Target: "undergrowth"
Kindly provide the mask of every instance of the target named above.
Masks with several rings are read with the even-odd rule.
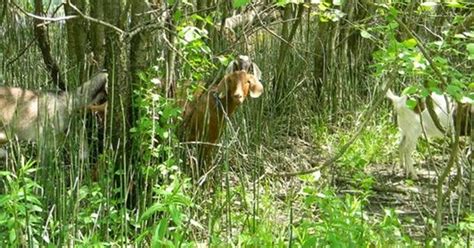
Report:
[[[35,163],[24,160],[17,172],[1,171],[0,220],[0,237],[4,246],[22,246],[67,243],[87,247],[99,247],[129,244],[154,247],[195,247],[204,244],[214,247],[231,246],[248,247],[416,247],[422,244],[412,239],[393,208],[384,208],[382,213],[374,214],[369,208],[377,179],[372,176],[371,166],[392,164],[396,155],[397,134],[388,114],[383,112],[365,128],[356,141],[332,168],[339,170],[338,177],[349,181],[345,186],[335,182],[333,172],[325,170],[284,180],[262,176],[259,166],[242,165],[242,168],[255,168],[246,172],[229,168],[229,163],[237,167],[243,162],[258,163],[251,159],[258,156],[259,146],[245,146],[245,154],[231,153],[223,160],[219,160],[222,179],[209,193],[206,188],[197,188],[179,166],[184,162],[178,154],[180,148],[175,136],[176,118],[180,112],[173,102],[160,97],[149,83],[149,88],[137,93],[136,102],[140,107],[140,116],[133,130],[134,138],[141,140],[139,166],[136,187],[142,190],[137,204],[124,208],[122,199],[115,197],[121,190],[110,185],[111,175],[102,177],[98,182],[86,182],[66,186],[63,190],[67,200],[62,205],[48,205],[41,186],[34,181],[38,167]],[[329,157],[351,138],[353,127],[344,126],[344,122],[331,126],[316,122],[312,127],[312,142],[323,152],[322,157]],[[445,244],[459,245],[463,243],[462,235],[473,229],[473,217],[467,216],[464,220],[450,227],[443,240]],[[252,144],[257,137],[248,137],[245,143]],[[159,117],[158,125],[153,124],[150,118]],[[150,82],[150,75],[143,75],[142,80]],[[253,133],[252,129],[238,132]]]

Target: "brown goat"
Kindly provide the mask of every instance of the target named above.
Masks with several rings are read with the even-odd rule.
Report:
[[[218,84],[210,88],[208,91],[196,96],[193,102],[187,104],[183,116],[183,123],[181,127],[181,139],[185,141],[190,141],[203,142],[199,160],[202,162],[209,162],[210,157],[213,146],[217,141],[221,133],[225,127],[226,119],[234,113],[238,106],[242,104],[248,95],[253,98],[259,97],[263,92],[263,86],[254,76],[243,71],[237,71],[226,75]]]

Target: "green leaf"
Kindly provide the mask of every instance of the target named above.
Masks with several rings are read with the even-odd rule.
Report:
[[[365,30],[363,30],[360,32],[361,36],[362,37],[368,39],[372,39],[373,36],[367,31]]]
[[[169,218],[165,217],[167,218],[162,218],[160,222],[158,227],[156,228],[159,230],[158,233],[159,240],[164,240],[167,233],[168,229]]]
[[[399,25],[396,21],[393,21],[388,24],[388,28],[392,30],[396,29],[400,26]]]
[[[287,4],[288,4],[289,1],[287,0],[278,0],[276,4],[277,6],[282,7],[283,7]]]
[[[166,217],[162,218],[155,230],[154,234],[152,238],[152,247],[162,247],[162,245],[165,240],[165,236],[167,232],[168,228],[168,219],[169,218]]]
[[[428,89],[424,88],[422,88],[420,93],[421,97],[425,98],[426,97],[430,95],[430,91]]]
[[[389,10],[390,15],[394,16],[392,17],[397,17],[399,12],[396,8],[392,7],[390,7]]]
[[[417,41],[414,39],[409,39],[404,41],[403,42],[402,44],[406,47],[409,48],[412,48],[416,46],[417,45]]]
[[[140,218],[142,220],[144,220],[148,218],[153,214],[156,212],[161,211],[163,211],[165,208],[163,204],[159,203],[156,203],[150,207],[144,212]]]
[[[193,202],[189,199],[190,198],[184,195],[178,194],[176,195],[172,195],[174,196],[170,198],[170,200],[172,203],[186,206],[190,206],[192,203]]]
[[[419,5],[432,8],[437,6],[438,4],[437,2],[429,1],[427,2],[422,3]]]
[[[233,8],[236,8],[234,9],[242,7],[246,5],[251,1],[248,0],[233,0],[233,2],[232,4]]]
[[[418,92],[418,87],[414,86],[410,86],[406,88],[405,88],[402,93],[404,95],[410,95],[414,94]]]
[[[182,223],[182,214],[178,208],[174,205],[170,205],[172,206],[169,206],[169,212],[174,223],[178,226],[180,226]]]
[[[9,195],[2,195],[0,198],[0,206],[6,205],[4,204],[9,201],[11,198],[11,196]]]
[[[173,19],[175,22],[179,22],[183,15],[183,12],[180,10],[176,10],[176,11],[173,15]]]
[[[469,60],[473,60],[474,58],[474,43],[470,43],[466,45],[466,48],[469,54],[468,57]]]
[[[408,107],[409,108],[413,110],[413,108],[414,110],[417,104],[417,101],[412,99],[408,99],[406,103],[406,104]]]
[[[317,237],[315,236],[310,236],[309,238],[305,240],[302,246],[304,248],[309,247],[307,248],[312,247],[316,247],[317,245]]]
[[[450,0],[452,1],[448,1],[447,6],[453,8],[463,8],[464,6],[463,4],[455,0]]]
[[[468,89],[474,90],[474,82],[471,82],[468,87],[470,88]]]
[[[11,230],[10,228],[9,237],[9,242],[12,244],[14,244],[16,240],[17,236],[16,238],[16,229],[12,228]]]
[[[456,99],[460,99],[462,90],[461,88],[453,84],[451,84],[447,86],[446,91],[448,94],[452,96]]]
[[[0,171],[0,176],[10,176],[11,174],[11,172],[7,171]]]

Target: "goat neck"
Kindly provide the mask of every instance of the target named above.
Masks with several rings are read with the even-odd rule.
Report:
[[[235,101],[230,97],[227,95],[221,98],[216,91],[214,91],[210,94],[213,95],[209,98],[213,99],[215,108],[217,108],[217,112],[220,113],[227,115],[229,117],[232,115],[240,104],[240,103]]]

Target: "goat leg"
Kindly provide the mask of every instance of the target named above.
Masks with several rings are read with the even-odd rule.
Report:
[[[405,169],[405,172],[407,176],[412,178],[416,180],[417,178],[417,174],[413,166],[414,162],[412,158],[412,154],[416,146],[416,141],[417,139],[414,140],[409,138],[405,135],[404,134],[400,142],[399,149],[401,164]]]

